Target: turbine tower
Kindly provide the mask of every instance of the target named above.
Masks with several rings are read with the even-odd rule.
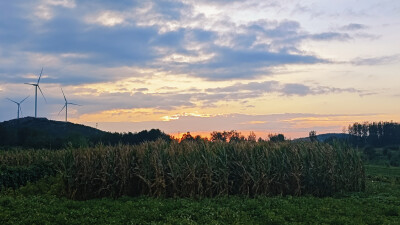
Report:
[[[20,117],[20,112],[22,116],[22,110],[20,104],[21,106],[22,102],[23,102],[30,96],[27,96],[27,97],[22,100],[23,101],[17,102],[9,98],[6,99],[8,100],[15,103],[15,105],[16,103],[18,107],[17,114],[17,119],[21,118]]]
[[[42,75],[43,69],[43,67],[40,74],[40,75],[38,79],[37,83],[25,83],[23,84],[31,85],[35,87],[35,118],[37,118],[37,89],[39,89],[43,97],[47,104],[47,101],[39,85],[40,80]]]
[[[63,94],[65,102],[64,106],[63,107],[60,111],[59,114],[64,110],[65,107],[65,114],[66,112],[65,117],[65,122],[67,122],[68,106],[69,105],[74,105],[81,106],[81,105],[69,102],[67,100],[64,93],[62,87],[61,90]]]

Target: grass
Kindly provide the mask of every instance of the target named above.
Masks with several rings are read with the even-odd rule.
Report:
[[[371,176],[376,176],[393,177],[400,177],[400,167],[393,167],[374,165],[365,165],[366,173]]]
[[[170,199],[136,198],[121,198],[117,200],[101,199],[81,202],[45,196],[32,196],[28,197],[18,197],[11,200],[7,203],[2,199],[0,222],[4,224],[139,224],[285,224],[395,224],[399,222],[399,199],[387,199],[376,200],[372,198],[361,198],[357,196],[353,196],[341,199],[332,198],[298,197],[294,198],[288,197],[275,197],[271,198],[261,197],[253,199],[236,197],[197,200],[181,199],[176,200]]]
[[[46,192],[46,187],[41,190],[30,190],[40,194],[36,195],[29,192],[29,186],[39,186],[31,184],[14,192],[0,197],[0,224],[380,224],[400,224],[400,183],[367,180],[367,191],[344,194],[332,197],[321,198],[310,196],[294,197],[290,196],[260,197],[250,198],[237,196],[196,199],[189,199],[183,198],[169,199],[145,197],[122,197],[114,200],[107,198],[82,201],[76,201],[57,197]],[[369,167],[367,175],[386,176],[392,169],[384,167]],[[50,182],[38,182],[46,184]]]

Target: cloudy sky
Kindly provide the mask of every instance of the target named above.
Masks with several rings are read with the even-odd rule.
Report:
[[[157,0],[139,1],[131,0],[111,1],[77,0],[0,1],[0,122],[16,118],[17,106],[5,98],[19,101],[30,96],[22,105],[23,116],[34,116],[34,87],[23,83],[35,83],[43,66],[43,74],[40,84],[47,101],[38,95],[38,116],[63,121],[66,112],[59,113],[64,103],[61,86],[69,101],[83,106],[69,106],[68,115],[70,121],[97,127],[104,130],[121,132],[157,128],[172,134],[187,132],[206,133],[216,130],[238,130],[244,134],[254,130],[260,137],[266,137],[268,133],[283,133],[292,138],[308,135],[309,130],[315,130],[319,133],[340,132],[353,121],[400,121],[400,0],[282,0],[278,1],[240,0]]]

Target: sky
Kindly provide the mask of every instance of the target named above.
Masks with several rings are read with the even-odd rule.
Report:
[[[62,88],[68,101],[82,106],[68,105],[68,120],[108,131],[133,132],[155,128],[176,136],[188,132],[205,135],[213,131],[236,130],[245,135],[252,130],[263,139],[270,133],[282,133],[291,138],[306,136],[312,129],[318,133],[343,132],[350,123],[369,121],[400,121],[400,1],[396,0],[282,0],[278,1],[240,0],[137,0],[106,1],[98,0],[15,0],[0,2],[0,122],[17,118],[17,105],[6,98],[19,101],[29,96],[21,105],[23,116],[34,116],[35,87],[23,83],[35,83],[43,67],[40,86],[47,101],[38,93],[38,116],[54,120],[65,120],[65,111],[60,111],[64,104]]]

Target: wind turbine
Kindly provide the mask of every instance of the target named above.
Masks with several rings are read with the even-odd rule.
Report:
[[[81,106],[81,105],[69,102],[67,100],[64,93],[62,87],[61,90],[63,94],[65,102],[64,106],[63,107],[60,111],[59,114],[63,111],[64,107],[65,109],[66,114],[65,117],[65,122],[67,122],[68,106],[69,105],[74,105]]]
[[[47,101],[39,85],[40,80],[42,75],[43,69],[43,67],[40,74],[40,75],[38,79],[37,83],[25,83],[23,84],[31,85],[35,87],[35,118],[37,118],[37,89],[39,89],[43,97],[47,104]]]
[[[23,102],[30,96],[27,96],[27,97],[22,100],[23,101],[17,102],[9,98],[6,99],[8,100],[15,103],[16,105],[17,103],[18,108],[17,115],[17,119],[21,118],[20,117],[20,111],[22,116],[22,110],[20,104],[21,106],[22,102]]]

